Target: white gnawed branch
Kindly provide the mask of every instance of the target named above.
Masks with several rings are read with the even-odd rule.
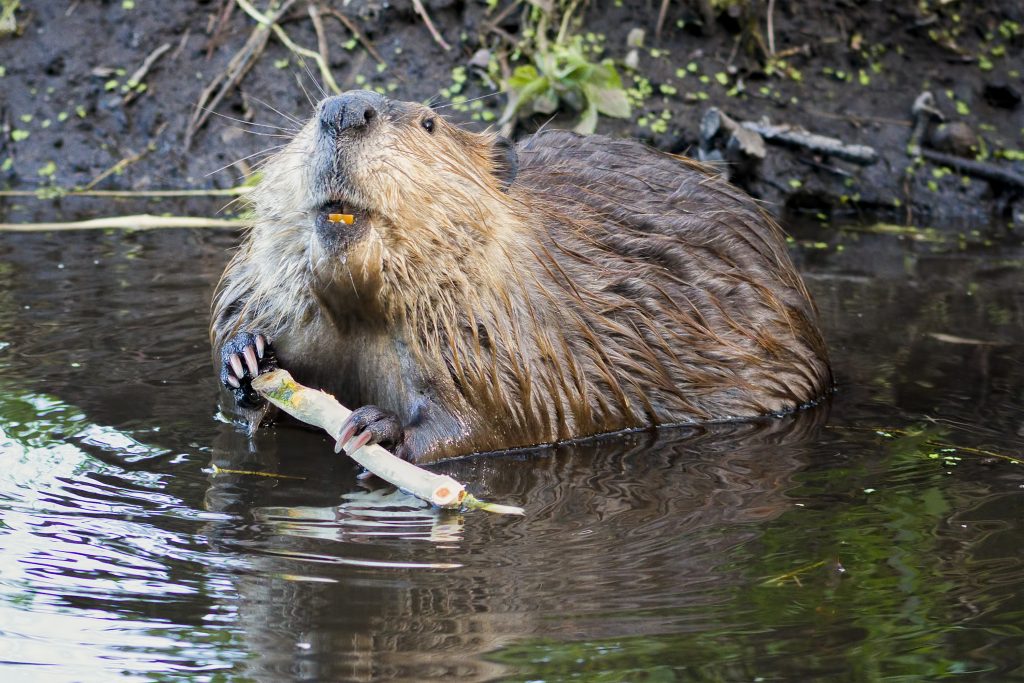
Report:
[[[349,454],[352,459],[380,478],[422,499],[442,508],[477,508],[496,513],[523,515],[523,508],[488,503],[478,500],[466,491],[464,486],[449,476],[432,473],[397,457],[378,445],[366,445]],[[335,439],[351,412],[330,395],[301,385],[286,370],[276,370],[255,378],[252,383],[253,388],[275,405],[299,420],[321,428]]]

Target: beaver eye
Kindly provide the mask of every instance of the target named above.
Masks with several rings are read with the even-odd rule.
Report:
[[[421,127],[429,133],[433,133],[435,128],[435,121],[433,117],[425,118],[421,121]]]

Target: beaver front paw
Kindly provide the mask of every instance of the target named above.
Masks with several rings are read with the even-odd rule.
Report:
[[[403,441],[403,429],[397,415],[376,406],[369,405],[359,408],[352,413],[339,429],[335,451],[339,452],[343,449],[348,455],[368,444],[378,444],[394,453]]]
[[[220,378],[225,387],[231,392],[238,406],[244,409],[255,409],[263,404],[264,400],[251,386],[252,378],[278,368],[276,356],[272,347],[264,335],[260,333],[239,332],[226,343],[221,352],[221,367]]]

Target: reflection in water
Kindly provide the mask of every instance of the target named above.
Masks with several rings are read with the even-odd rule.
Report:
[[[281,681],[468,680],[862,680],[940,678],[956,675],[1000,680],[1024,679],[1021,660],[1024,470],[1006,460],[1024,451],[1024,261],[930,254],[912,245],[888,262],[894,247],[851,242],[844,252],[809,252],[802,265],[821,306],[841,385],[830,405],[780,420],[635,434],[540,451],[468,459],[439,465],[484,498],[525,506],[526,518],[440,512],[374,481],[359,481],[354,465],[335,456],[324,436],[294,428],[267,429],[250,438],[214,418],[215,388],[205,338],[208,298],[233,235],[182,231],[146,234],[23,236],[0,240],[0,662],[15,679],[96,681],[169,679]],[[240,475],[223,470],[258,471],[278,476]]]
[[[634,435],[528,455],[473,459],[447,464],[445,471],[472,484],[477,492],[526,506],[527,516],[523,519],[471,514],[468,521],[460,515],[427,509],[414,499],[385,490],[345,495],[328,507],[293,506],[307,483],[289,479],[268,486],[250,477],[213,477],[208,498],[231,510],[243,499],[253,521],[245,531],[220,529],[206,533],[232,551],[249,553],[255,570],[237,581],[244,637],[258,657],[247,665],[247,675],[270,681],[287,674],[299,647],[304,675],[311,680],[425,679],[457,675],[468,680],[491,680],[498,670],[482,656],[524,637],[571,637],[579,633],[605,638],[674,633],[681,628],[720,627],[736,620],[727,607],[729,592],[742,581],[743,571],[722,564],[732,551],[757,539],[758,525],[793,508],[785,494],[811,445],[821,436],[824,409],[780,420]]]

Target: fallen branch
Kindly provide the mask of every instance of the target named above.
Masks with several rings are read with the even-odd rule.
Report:
[[[250,225],[248,221],[232,219],[217,219],[201,217],[177,216],[158,216],[146,214],[99,218],[81,221],[65,222],[19,223],[0,223],[0,232],[32,232],[101,229],[132,229],[136,230],[174,228],[238,228]]]
[[[0,190],[0,197],[32,197],[49,200],[58,197],[149,198],[210,197],[217,197],[221,196],[236,197],[246,194],[252,190],[252,186],[238,186],[229,188],[211,189],[146,190],[95,190],[88,187],[82,188],[64,188],[47,186],[38,190]]]
[[[758,122],[745,121],[740,124],[748,130],[757,132],[767,141],[806,149],[812,152],[835,157],[863,165],[874,164],[878,159],[878,152],[873,148],[865,145],[847,144],[836,138],[812,133],[800,127],[788,125],[773,125],[766,118]]]
[[[523,515],[522,508],[487,503],[477,499],[467,492],[464,486],[449,476],[429,472],[395,456],[376,444],[365,446],[348,455],[359,464],[380,478],[422,499],[442,508],[477,508],[496,513]],[[276,370],[253,379],[252,387],[275,405],[298,419],[323,429],[334,438],[338,436],[340,429],[351,413],[330,395],[298,384],[286,370]]]
[[[933,163],[953,169],[963,174],[983,179],[991,183],[1011,188],[1024,189],[1024,176],[993,164],[969,159],[921,147],[919,154]]]

